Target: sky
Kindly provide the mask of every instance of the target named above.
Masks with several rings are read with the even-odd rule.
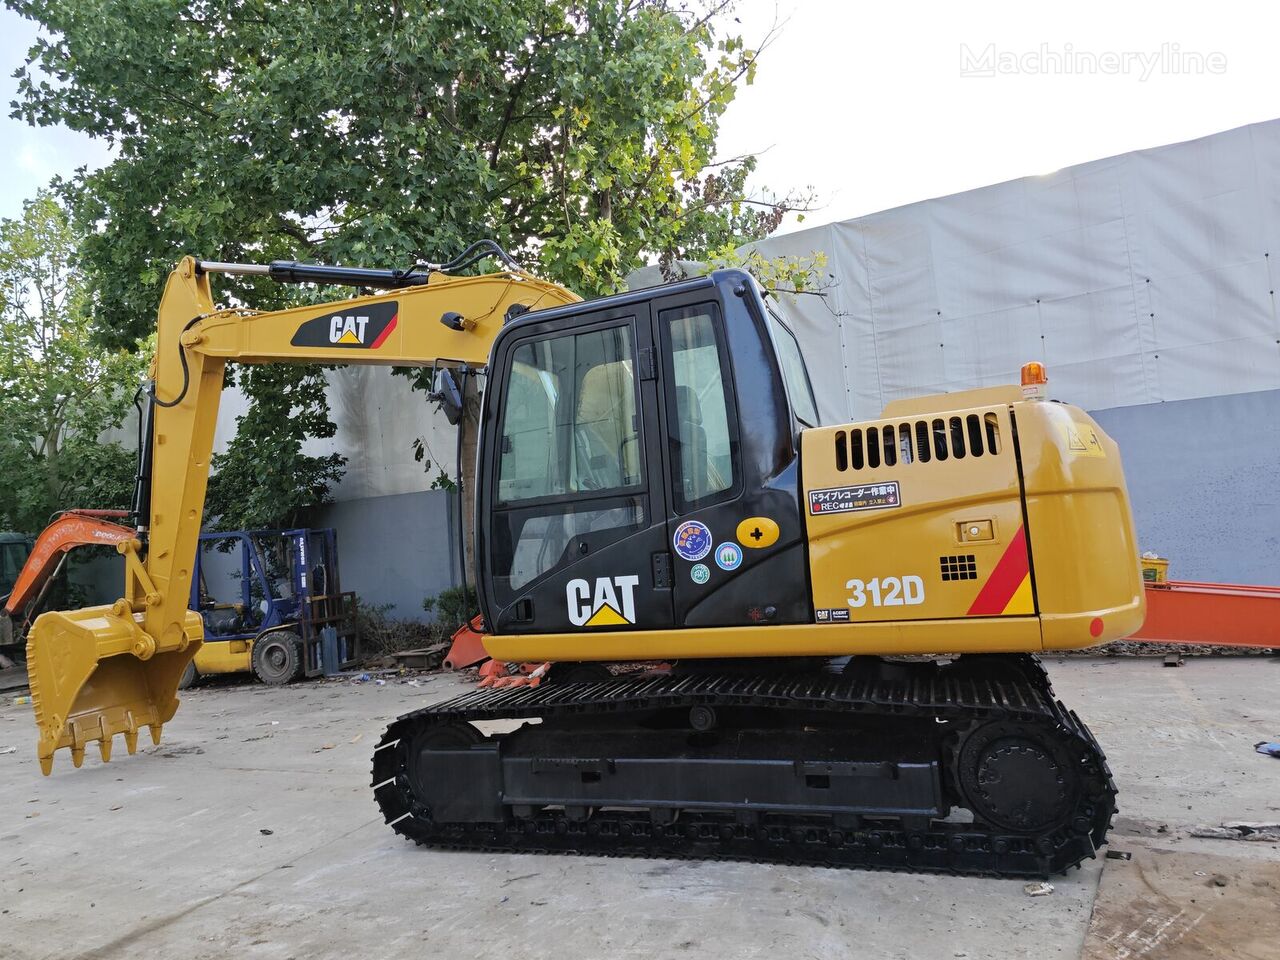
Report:
[[[721,156],[760,152],[757,185],[777,191],[813,187],[820,207],[808,215],[807,227],[1023,176],[1045,174],[1075,163],[1196,137],[1280,116],[1280,59],[1274,52],[1280,17],[1271,4],[1236,2],[1014,2],[862,3],[837,0],[740,0],[731,26],[755,45],[778,24],[776,36],[762,54],[755,84],[743,88],[721,124]],[[105,145],[64,129],[31,128],[6,116],[0,122],[0,218],[18,215],[22,202],[55,175],[70,176],[81,164],[100,165],[110,158]],[[35,34],[33,26],[7,9],[0,12],[0,104],[14,99],[16,83],[11,77]]]
[[[0,108],[0,143],[5,145],[0,152],[0,217],[10,218],[20,215],[23,201],[30,198],[56,175],[71,177],[79,166],[99,167],[109,161],[109,151],[104,143],[62,127],[32,127],[8,116],[12,109],[9,105],[17,96],[17,82],[12,75],[25,61],[27,51],[36,38],[36,26],[6,8],[0,10]]]

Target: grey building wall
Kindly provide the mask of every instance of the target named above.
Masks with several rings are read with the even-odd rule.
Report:
[[[439,468],[453,476],[457,430],[403,377],[396,377],[387,368],[356,366],[327,370],[329,410],[338,430],[333,438],[307,441],[305,452],[316,456],[338,452],[347,458],[344,475],[331,492],[336,502],[320,511],[313,524],[318,527],[332,526],[337,530],[343,588],[355,591],[366,604],[390,604],[392,616],[410,619],[430,619],[421,607],[422,600],[458,583],[456,507],[450,493],[429,488]],[[237,388],[222,394],[214,451],[224,451],[236,428],[236,419],[247,410],[247,401]],[[423,437],[431,470],[415,458],[414,440]]]
[[[320,527],[329,526],[336,528],[343,590],[355,591],[364,605],[391,605],[390,615],[408,619],[428,619],[421,606],[424,598],[459,583],[457,503],[453,494],[437,490],[339,501],[324,508],[315,525]]]
[[[1092,415],[1120,445],[1142,551],[1150,550],[1170,559],[1172,579],[1280,585],[1280,390],[1276,390],[1093,411]]]
[[[364,605],[390,605],[389,613],[397,618],[430,620],[421,601],[459,583],[457,502],[454,495],[439,490],[339,501],[324,507],[316,518],[315,527],[333,527],[337,531],[342,588],[356,593]],[[76,560],[74,552],[67,571],[69,580],[82,590],[87,605],[111,603],[120,596],[123,584],[123,563],[119,556],[102,554],[91,559]],[[213,595],[226,602],[238,596],[239,553],[221,554],[211,549],[205,553],[206,579]]]
[[[1168,556],[1175,579],[1280,584],[1280,515],[1276,491],[1280,475],[1280,162],[1280,119],[1179,143],[1160,146],[768,239],[754,246],[764,257],[827,255],[823,296],[783,296],[807,358],[825,422],[875,418],[888,400],[1018,381],[1019,365],[1031,359],[1047,363],[1052,396],[1092,411],[1121,446],[1142,549]]]

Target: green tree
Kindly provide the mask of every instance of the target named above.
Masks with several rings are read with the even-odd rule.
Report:
[[[143,373],[149,351],[135,343],[133,352],[96,344],[84,284],[73,263],[78,240],[63,209],[49,193],[43,192],[24,205],[22,217],[0,222],[0,397],[0,528],[36,533],[56,510],[68,508],[129,508],[135,467],[135,455],[118,442],[102,440],[104,434],[121,427]]]
[[[237,432],[224,453],[214,455],[204,515],[221,529],[272,529],[308,525],[313,507],[331,501],[330,486],[341,478],[346,459],[339,454],[309,455],[301,452],[307,438],[330,439],[336,429],[328,414],[323,373],[313,369],[284,365],[242,367],[238,372],[239,385],[250,400],[250,411],[237,417]]]
[[[34,124],[63,124],[113,143],[117,159],[100,170],[80,173],[65,189],[87,235],[82,256],[107,337],[126,344],[148,329],[161,282],[174,259],[190,251],[212,259],[262,261],[278,258],[393,266],[447,259],[472,240],[492,236],[530,268],[589,297],[618,288],[627,273],[647,260],[696,259],[767,234],[803,197],[748,194],[752,157],[714,164],[718,123],[740,82],[751,82],[758,57],[739,37],[718,30],[729,2],[672,0],[325,0],[296,4],[249,0],[18,0],[4,3],[45,28],[19,75],[14,115]],[[259,309],[280,306],[299,292],[242,277],[222,284],[223,295]],[[240,425],[253,438],[268,438],[273,425],[257,402]],[[247,445],[242,461],[291,459],[279,447],[258,457]]]
[[[81,219],[94,227],[83,250],[86,267],[109,327],[127,339],[146,331],[163,275],[186,252],[233,260],[303,257],[327,261],[407,265],[415,259],[442,260],[480,236],[491,236],[539,272],[588,296],[608,291],[647,257],[699,258],[712,249],[765,236],[798,198],[750,197],[745,185],[754,157],[712,165],[718,122],[741,81],[750,82],[758,61],[740,37],[719,35],[714,25],[729,3],[693,10],[680,0],[447,0],[427,5],[388,0],[329,0],[287,5],[259,0],[149,0],[143,13],[135,0],[5,0],[6,5],[46,28],[20,75],[14,114],[35,124],[61,123],[115,143],[118,159],[101,170],[79,174],[70,191]],[[253,306],[268,306],[288,293],[242,279],[234,292]]]

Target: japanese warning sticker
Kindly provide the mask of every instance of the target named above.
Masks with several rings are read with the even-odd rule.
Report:
[[[814,490],[808,492],[809,512],[814,515],[893,508],[899,507],[901,503],[898,481]]]

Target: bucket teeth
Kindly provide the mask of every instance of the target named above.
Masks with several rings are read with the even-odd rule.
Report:
[[[54,753],[69,747],[75,767],[81,767],[87,749],[94,740],[103,762],[109,762],[114,751],[114,736],[123,733],[129,754],[135,753],[142,726],[148,726],[153,744],[160,744],[163,728],[178,707],[177,689],[184,672],[201,646],[203,627],[198,613],[188,610],[180,631],[186,642],[178,649],[154,650],[145,658],[135,655],[145,614],[119,611],[115,605],[45,613],[34,623],[28,642],[28,670],[39,737],[38,753],[43,771],[50,772]]]
[[[48,756],[39,756],[39,761],[42,773],[45,776],[50,776],[52,771],[53,763],[53,755]]]

